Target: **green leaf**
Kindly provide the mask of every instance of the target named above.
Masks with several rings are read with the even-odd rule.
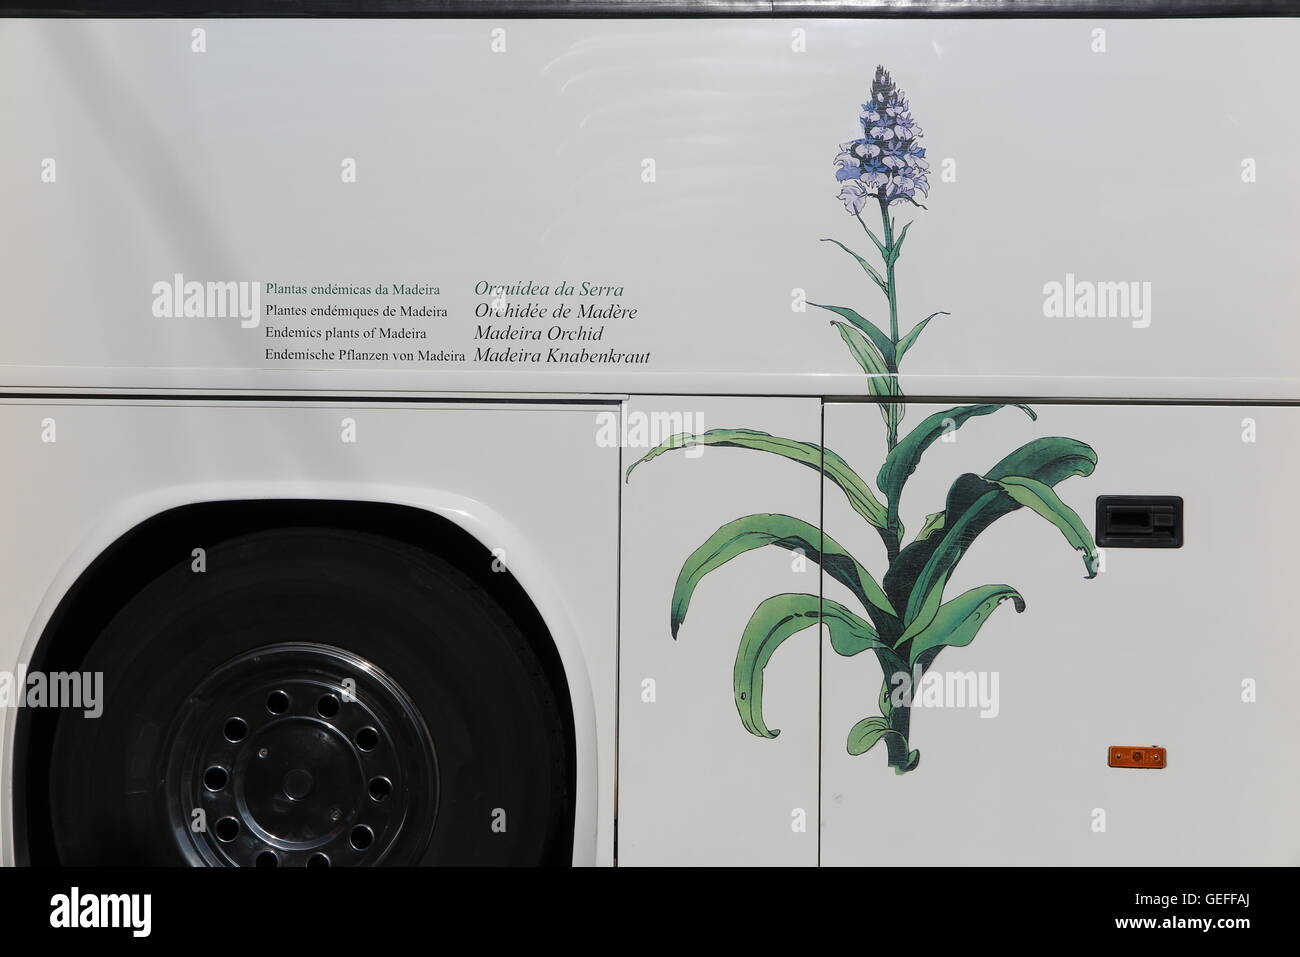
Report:
[[[908,433],[888,455],[877,476],[877,486],[888,500],[894,503],[896,508],[906,481],[915,470],[924,451],[947,432],[958,430],[969,418],[987,415],[1007,406],[1003,404],[978,404],[953,408],[931,414]],[[1033,419],[1037,419],[1034,412],[1028,405],[1015,405]]]
[[[864,369],[872,374],[889,373],[889,365],[894,361],[895,347],[891,339],[879,327],[852,309],[844,307],[825,305],[819,303],[809,302],[810,305],[832,312],[840,316],[869,339],[879,353],[881,370],[877,373]]]
[[[1019,592],[1007,585],[984,585],[970,590],[942,605],[928,623],[918,629],[919,619],[905,631],[899,642],[910,641],[911,646],[908,657],[909,664],[915,665],[919,657],[927,651],[943,647],[960,647],[970,644],[984,623],[1003,600],[1011,597],[1019,614],[1027,607]]]
[[[945,520],[945,512],[941,511],[928,514],[921,528],[919,529],[915,541],[922,541],[928,538],[937,531],[943,528]]]
[[[984,479],[996,482],[1008,476],[1021,476],[1033,478],[1050,486],[1054,486],[1064,479],[1074,475],[1087,476],[1095,469],[1097,458],[1095,451],[1083,442],[1071,438],[1054,436],[1039,438],[1025,444],[1006,456],[985,473]]]
[[[851,555],[833,540],[805,521],[783,514],[756,514],[737,519],[722,526],[689,556],[679,573],[673,593],[671,616],[671,632],[675,639],[686,615],[694,591],[704,576],[745,552],[770,545],[794,551],[798,549],[823,568],[829,576],[849,588],[860,601],[874,620],[880,612],[896,619],[897,613],[869,572]]]
[[[682,433],[671,437],[650,451],[626,470],[627,479],[637,466],[668,451],[687,447],[697,444],[752,449],[776,454],[821,472],[844,491],[854,509],[875,527],[884,528],[887,519],[886,511],[864,480],[837,454],[816,444],[777,437],[764,432],[740,429],[715,429],[701,434]]]
[[[788,637],[824,621],[830,631],[832,648],[839,654],[849,656],[871,648],[886,648],[870,625],[841,604],[809,594],[781,594],[768,598],[759,604],[745,628],[739,644],[733,675],[735,701],[743,724],[754,735],[767,738],[777,738],[780,729],[768,729],[762,713],[763,671],[774,653]]]
[[[882,737],[890,731],[889,723],[884,717],[876,716],[863,719],[856,724],[849,732],[847,742],[847,750],[849,754],[855,756],[865,753],[880,741]]]
[[[896,363],[900,362],[906,353],[915,342],[928,323],[938,315],[950,316],[948,312],[941,311],[933,313],[922,320],[900,340],[896,348],[895,355]]]
[[[851,657],[868,650],[873,650],[893,655],[892,649],[880,639],[877,632],[873,627],[842,604],[822,597],[822,610],[823,618],[828,628],[832,650],[844,657]]]
[[[881,390],[889,388],[889,372],[879,352],[860,332],[846,324],[832,321],[831,325],[835,327],[848,346],[853,356],[865,373],[872,377],[867,383],[872,394],[881,395]]]
[[[858,221],[866,233],[871,238],[883,259],[887,254],[887,247],[875,234],[862,218],[860,213],[856,213],[855,217]]]
[[[926,601],[934,602],[930,593],[936,585],[941,589],[949,574],[979,534],[1000,517],[1021,507],[997,482],[1011,476],[1032,478],[1051,487],[1070,476],[1091,474],[1096,465],[1096,454],[1089,446],[1076,440],[1062,437],[1046,437],[1034,440],[1017,449],[993,466],[984,477],[968,473],[958,477],[949,490],[941,532],[908,544],[893,562],[882,584],[893,605],[904,612],[904,623],[910,624]]]
[[[891,398],[898,394],[897,380],[885,370],[879,355],[870,343],[857,331],[843,323],[832,322],[848,345],[857,362],[869,376],[867,383],[869,394],[884,398]],[[887,430],[892,433],[903,416],[903,407],[901,403],[884,402],[876,404]]]
[[[890,366],[894,361],[894,344],[877,327],[851,309],[812,304],[847,317],[853,325],[832,321],[858,364],[869,377],[867,384],[870,394],[883,398],[891,398],[900,394],[896,377],[890,372]],[[903,403],[884,402],[877,405],[888,432],[894,432],[904,413]]]
[[[824,451],[824,475],[837,485],[846,495],[852,507],[872,525],[879,528],[885,527],[887,520],[886,508],[879,501],[866,482],[836,453],[827,447]]]
[[[888,261],[891,265],[898,260],[901,254],[901,249],[907,233],[913,222],[908,222],[901,230],[887,256]]]
[[[822,241],[832,243],[851,255],[868,275],[887,296],[888,288],[885,280],[871,264],[847,246],[835,239],[823,239]],[[884,256],[884,247],[868,229],[867,231]]]
[[[910,603],[906,611],[904,635],[899,637],[898,645],[909,639],[917,632],[927,626],[935,617],[943,601],[943,594],[951,572],[949,568],[940,577],[927,583],[924,592],[919,587],[913,591],[911,599],[920,599]]]
[[[1000,480],[997,484],[1020,505],[1030,508],[1058,528],[1071,546],[1083,553],[1083,558],[1088,578],[1094,578],[1097,573],[1098,557],[1090,530],[1086,527],[1078,514],[1061,500],[1052,488],[1035,479],[1019,476],[1010,476]]]

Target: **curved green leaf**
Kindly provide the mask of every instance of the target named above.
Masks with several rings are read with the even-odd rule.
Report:
[[[840,316],[872,342],[878,352],[883,367],[880,372],[887,373],[895,355],[895,346],[891,339],[877,326],[850,308],[822,304],[809,301],[810,305],[832,312]]]
[[[836,329],[849,347],[851,353],[865,373],[872,377],[867,383],[872,394],[880,395],[882,389],[889,389],[889,371],[878,351],[860,332],[844,323],[832,321],[830,324]]]
[[[638,465],[653,459],[665,452],[698,444],[752,449],[776,454],[821,472],[844,491],[852,507],[875,527],[884,528],[886,521],[886,511],[864,480],[837,454],[816,444],[777,437],[760,431],[739,429],[714,429],[701,434],[681,433],[673,436],[650,451],[626,470],[627,479]]]
[[[851,657],[869,650],[885,653],[892,660],[898,660],[888,645],[881,640],[873,627],[842,604],[822,597],[822,614],[828,629],[831,648],[840,656]]]
[[[703,577],[744,552],[771,545],[793,551],[799,550],[825,570],[827,574],[850,589],[874,618],[880,611],[896,619],[897,613],[869,572],[851,555],[833,540],[805,521],[784,514],[754,514],[724,524],[688,557],[678,576],[672,597],[671,632],[675,639],[685,617],[694,591]]]
[[[824,475],[838,486],[846,495],[852,507],[872,525],[883,529],[887,523],[887,514],[884,506],[876,497],[866,482],[836,453],[828,448],[824,448]]]
[[[843,323],[831,322],[848,346],[855,359],[868,375],[867,386],[870,394],[883,398],[890,398],[899,394],[897,379],[886,370],[878,353],[866,339],[854,329]],[[902,403],[881,402],[877,406],[888,431],[894,431],[903,415]]]
[[[867,752],[879,742],[883,736],[890,731],[889,723],[884,717],[876,716],[863,719],[856,724],[849,732],[847,740],[847,750],[850,755],[856,756]]]
[[[763,671],[774,653],[786,639],[799,632],[824,621],[830,632],[832,646],[837,653],[848,656],[873,648],[887,649],[870,625],[841,604],[809,594],[781,594],[768,598],[759,604],[745,628],[738,648],[733,675],[735,701],[742,723],[755,736],[776,738],[780,729],[769,729],[765,724],[762,713]]]
[[[985,473],[984,478],[991,481],[998,481],[1008,476],[1021,476],[1033,478],[1051,487],[1072,475],[1089,476],[1096,467],[1097,459],[1095,451],[1085,443],[1071,438],[1053,436],[1039,438],[1025,444],[1006,456]]]
[[[822,241],[832,243],[851,255],[868,275],[884,293],[888,296],[888,287],[886,281],[870,263],[840,241],[833,239],[823,239]],[[868,234],[876,244],[883,256],[885,252],[885,248],[868,228]]]
[[[917,600],[909,605],[905,614],[905,626],[904,633],[908,638],[928,625],[936,615],[943,601],[943,595],[952,569],[948,569],[937,579],[927,585],[926,589],[922,592],[919,586],[914,590],[912,598]],[[901,635],[898,644],[901,644],[904,639]]]
[[[888,455],[877,476],[877,486],[889,502],[894,501],[896,508],[906,481],[915,470],[925,450],[947,432],[957,430],[970,418],[987,415],[1005,408],[1005,404],[992,403],[956,407],[931,414],[908,433]],[[1036,413],[1027,405],[1017,404],[1013,407],[1023,410],[1032,420],[1036,420]]]
[[[1097,573],[1097,554],[1091,533],[1077,513],[1062,501],[1052,488],[1034,479],[1021,476],[1009,476],[998,481],[998,485],[1019,504],[1031,509],[1057,527],[1063,534],[1071,546],[1082,553],[1088,578],[1094,578]]]
[[[881,240],[871,229],[862,218],[860,213],[853,214],[866,233],[873,242],[883,258],[887,256],[888,248]]]
[[[931,314],[919,322],[899,342],[895,350],[896,363],[901,362],[906,352],[910,349],[926,326],[935,316],[950,316],[950,312],[940,311]]]
[[[1010,476],[1031,478],[1051,487],[1072,475],[1089,475],[1096,466],[1096,454],[1089,446],[1076,440],[1062,437],[1047,437],[1034,440],[1017,449],[993,466],[984,477],[968,473],[959,476],[949,490],[941,532],[907,545],[892,564],[882,584],[893,605],[904,612],[904,623],[910,625],[927,599],[934,608],[934,597],[929,593],[937,586],[941,589],[949,574],[979,534],[997,519],[1022,506],[996,483]]]
[[[970,644],[984,623],[1003,600],[1011,597],[1018,613],[1023,612],[1026,606],[1022,596],[1015,589],[1005,585],[984,585],[970,590],[940,606],[928,624],[921,628],[909,627],[900,640],[912,642],[907,661],[914,665],[924,652],[943,647],[958,647]]]

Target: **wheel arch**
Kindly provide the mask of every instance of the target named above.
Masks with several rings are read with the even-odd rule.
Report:
[[[458,496],[434,496],[426,489],[377,488],[295,487],[224,489],[200,488],[167,489],[125,503],[83,539],[51,585],[25,639],[20,660],[31,670],[73,670],[101,629],[139,589],[197,548],[256,531],[284,527],[330,527],[377,534],[423,548],[453,563],[491,593],[528,636],[560,701],[570,704],[564,717],[569,741],[569,777],[574,800],[572,846],[574,863],[596,863],[598,792],[596,715],[589,668],[545,561],[507,519],[483,503]],[[53,732],[53,714],[36,709],[12,709],[18,712],[9,723],[4,769],[10,782],[6,855],[13,864],[40,864],[54,861],[47,805],[40,800],[48,775],[49,739]]]

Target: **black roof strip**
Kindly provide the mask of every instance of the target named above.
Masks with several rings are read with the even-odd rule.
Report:
[[[539,17],[810,17],[1123,18],[1300,17],[1300,0],[84,0],[80,2],[37,2],[0,3],[0,15],[48,17],[427,17],[450,18]]]

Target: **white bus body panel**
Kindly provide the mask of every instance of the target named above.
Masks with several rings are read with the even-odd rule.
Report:
[[[392,503],[425,509],[451,521],[494,550],[529,595],[547,625],[564,665],[574,711],[577,781],[574,862],[610,864],[613,860],[619,448],[597,444],[598,415],[617,415],[617,406],[555,407],[457,405],[169,404],[6,401],[0,404],[0,438],[12,465],[0,479],[5,547],[0,562],[6,597],[0,604],[0,669],[12,673],[29,659],[55,607],[83,570],[119,537],[162,511],[194,503],[254,499],[312,499]],[[18,709],[5,708],[3,743],[4,801],[0,845],[6,862],[12,862],[12,742]],[[341,420],[356,421],[356,444],[341,442]],[[46,419],[55,420],[57,442],[42,442]]]
[[[817,526],[820,504],[819,471],[753,451],[701,447],[668,452],[635,468],[623,491],[620,657],[620,733],[619,864],[814,865],[817,861],[818,773],[818,653],[815,629],[780,652],[779,667],[769,668],[766,696],[777,740],[750,737],[741,726],[731,691],[738,636],[757,603],[777,591],[818,590],[818,565],[775,548],[749,554],[706,576],[696,591],[676,640],[671,636],[670,613],[674,585],[684,560],[723,523],[753,512],[787,511]],[[628,466],[647,451],[631,427],[658,421],[669,434],[746,423],[751,427],[817,441],[821,426],[821,403],[813,399],[635,397],[628,403],[629,445],[624,454]]]
[[[1,254],[8,278],[0,341],[0,387],[405,390],[452,392],[862,394],[862,375],[805,300],[861,306],[876,290],[829,238],[871,248],[837,198],[834,160],[840,143],[862,134],[856,118],[879,62],[908,94],[932,164],[928,210],[895,207],[901,222],[917,219],[899,266],[903,328],[939,309],[952,315],[910,355],[903,382],[907,394],[1293,399],[1299,393],[1295,214],[1300,209],[1297,20],[557,20],[6,21],[0,29],[0,69],[6,149],[0,157]],[[263,318],[255,329],[231,319],[156,318],[154,286],[181,274],[186,281],[437,286],[437,296],[262,295],[261,307],[432,305],[443,317],[347,320],[346,325],[404,325],[429,337],[360,345],[386,359],[274,360],[265,351],[328,345],[267,337],[267,327],[328,328],[333,318]],[[542,358],[474,359],[478,348],[522,345],[478,338],[479,311],[496,302],[576,309],[616,301],[637,316],[608,319],[598,349],[647,356],[636,363],[550,361],[550,341],[523,344]],[[1136,318],[1046,318],[1043,287],[1069,278],[1150,284],[1149,313]],[[480,294],[477,284],[612,285],[618,295]],[[399,359],[422,349],[465,359]],[[206,30],[206,53],[192,52],[192,29]],[[43,161],[56,161],[57,180],[43,181]],[[513,323],[547,330],[550,317]]]
[[[1293,810],[1300,781],[1295,688],[1300,680],[1300,647],[1289,624],[1295,599],[1292,511],[1300,462],[1300,409],[1278,407],[1067,405],[1041,404],[1036,423],[1012,407],[968,422],[928,449],[901,500],[904,525],[915,535],[961,472],[983,473],[1013,449],[1040,436],[1076,437],[1096,450],[1096,471],[1064,480],[1055,489],[1092,529],[1094,499],[1107,494],[1178,494],[1184,499],[1185,542],[1181,548],[1105,548],[1101,572],[1088,581],[1083,563],[1058,530],[1025,507],[998,520],[977,537],[949,581],[945,598],[982,585],[1005,583],[1019,590],[1027,606],[1020,615],[1004,601],[968,646],[944,648],[930,673],[998,677],[993,709],[961,705],[959,697],[912,711],[910,744],[922,754],[916,770],[899,776],[887,766],[882,747],[851,757],[845,746],[850,727],[876,710],[882,670],[869,654],[845,658],[824,647],[822,685],[822,863],[834,865],[1299,865],[1300,825]],[[826,445],[873,477],[884,452],[880,416],[870,403],[826,405]],[[880,539],[828,484],[824,531],[878,574],[886,561]],[[1162,769],[1108,768],[1109,746],[1165,746],[1168,765]],[[905,427],[947,406],[912,405]],[[825,597],[852,603],[843,586],[826,578]]]

